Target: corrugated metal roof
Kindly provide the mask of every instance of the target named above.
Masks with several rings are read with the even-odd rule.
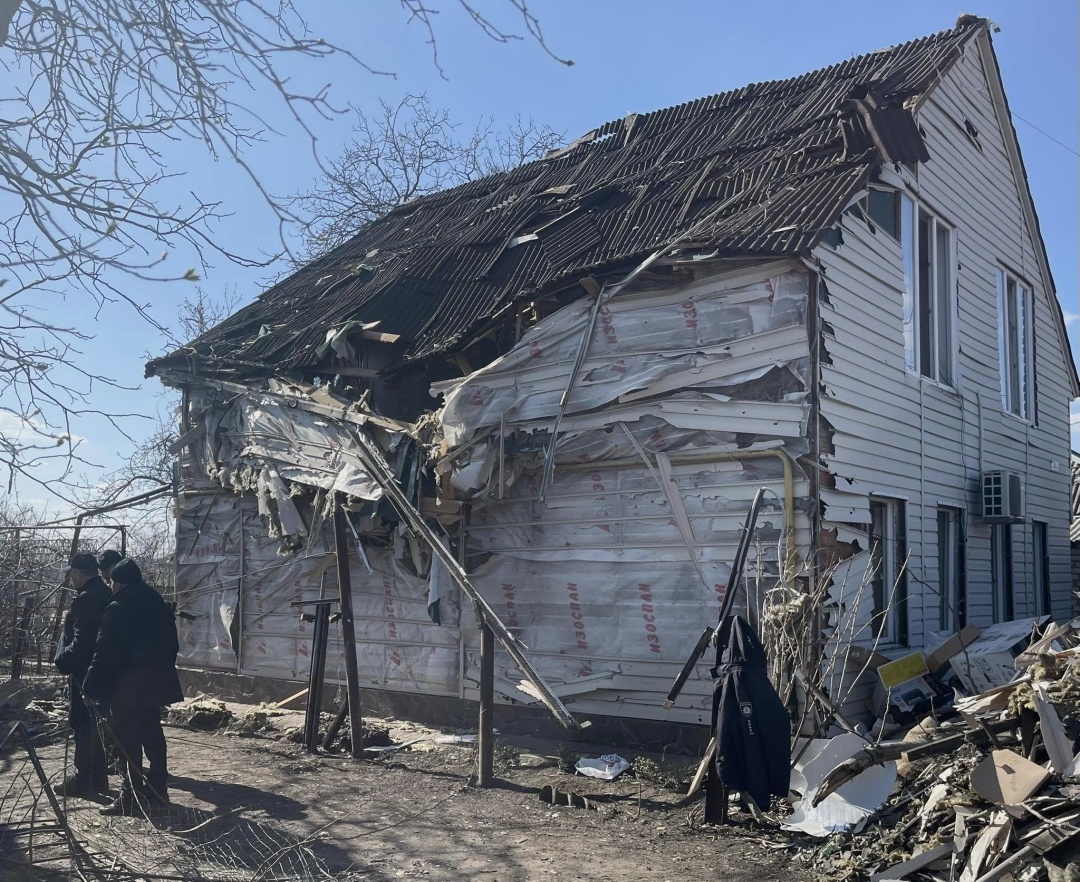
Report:
[[[646,254],[697,225],[694,241],[727,254],[797,254],[812,247],[881,160],[874,137],[897,162],[922,158],[926,152],[905,102],[930,90],[986,21],[965,16],[956,28],[783,81],[761,83],[649,113],[611,121],[550,157],[405,204],[362,229],[353,239],[270,288],[259,299],[184,348],[147,369],[197,353],[201,370],[258,364],[279,371],[316,363],[315,351],[329,329],[351,320],[378,321],[380,331],[398,334],[407,342],[404,360],[410,361],[448,350],[516,297],[537,294],[601,268]]]

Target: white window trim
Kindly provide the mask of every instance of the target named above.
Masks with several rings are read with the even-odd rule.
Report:
[[[1037,410],[1035,399],[1034,320],[1034,292],[1032,286],[1010,270],[998,266],[995,282],[997,294],[999,361],[999,377],[1002,412],[1029,425],[1035,425]],[[1010,355],[1006,330],[1006,302],[1008,285],[1011,280],[1015,285],[1019,296],[1019,291],[1024,290],[1024,348],[1025,358],[1022,367],[1024,371],[1024,384],[1019,410],[1014,410],[1010,398],[1009,367]],[[1027,412],[1022,412],[1025,402]]]
[[[917,197],[914,193],[901,191],[901,247],[903,252],[903,231],[905,202],[909,204],[913,213],[912,243],[912,265],[914,277],[911,293],[912,303],[912,346],[910,363],[906,333],[904,338],[905,354],[905,366],[908,374],[947,391],[955,392],[960,388],[959,375],[959,331],[957,251],[958,229]],[[949,280],[946,293],[952,341],[949,350],[949,365],[951,381],[941,381],[939,368],[932,377],[922,373],[919,362],[921,333],[917,286],[919,259],[918,222],[920,213],[926,214],[932,221],[930,240],[936,244],[936,231],[939,223],[949,230]],[[937,248],[931,247],[931,276],[936,287]],[[932,323],[931,330],[935,336],[931,350],[936,361],[938,350],[936,335],[937,329],[936,323]],[[908,294],[905,264],[905,296]]]
[[[906,520],[906,500],[900,498],[880,496],[869,496],[869,502],[883,505],[885,514],[884,533],[884,545],[880,551],[883,573],[884,600],[887,605],[886,624],[881,635],[873,634],[874,643],[888,647],[899,647],[905,645],[902,636],[905,598],[901,581],[908,565],[907,548],[899,549],[897,543],[899,509],[903,507]],[[903,534],[906,538],[907,531],[905,522]],[[902,552],[904,560],[898,559]]]

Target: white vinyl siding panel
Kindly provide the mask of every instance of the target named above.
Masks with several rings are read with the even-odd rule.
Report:
[[[937,585],[937,506],[960,507],[966,511],[967,620],[985,627],[993,618],[989,527],[979,522],[978,478],[981,470],[1008,469],[1024,476],[1028,522],[1011,530],[1015,617],[1034,615],[1034,566],[1030,521],[1047,523],[1049,588],[1055,616],[1070,612],[1068,524],[1068,375],[1030,232],[1025,226],[1017,189],[976,47],[974,43],[918,112],[932,159],[918,168],[918,199],[955,229],[957,387],[955,391],[910,374],[906,368],[903,329],[904,273],[900,246],[895,240],[847,213],[842,218],[842,245],[817,249],[830,301],[820,311],[828,326],[822,340],[832,364],[823,364],[822,416],[832,425],[835,451],[822,456],[841,490],[906,498],[912,578],[909,583],[910,644],[917,647],[938,630],[938,598],[918,583]],[[998,338],[997,271],[1003,266],[1031,285],[1037,426],[1002,412]],[[978,147],[964,131],[965,117],[978,129]]]

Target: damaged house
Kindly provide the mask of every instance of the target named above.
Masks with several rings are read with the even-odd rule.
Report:
[[[758,487],[767,488],[746,578],[752,604],[760,608],[775,585],[822,596],[851,621],[843,639],[888,653],[927,646],[964,625],[1070,612],[1069,402],[1080,390],[986,20],[964,15],[955,28],[784,81],[764,83],[607,123],[539,161],[402,205],[275,286],[208,333],[149,365],[148,373],[183,391],[176,586],[186,665],[291,680],[306,679],[313,635],[293,604],[336,594],[334,511],[347,530],[359,682],[366,688],[475,699],[480,677],[476,604],[464,593],[450,566],[458,562],[500,626],[502,647],[517,647],[549,690],[576,713],[707,723],[713,685],[703,664],[669,712],[662,699],[704,627],[714,622],[747,509]],[[539,690],[500,647],[494,679],[497,700],[533,704]],[[326,677],[344,681],[342,637],[334,627]],[[454,558],[433,556],[431,539],[401,512],[403,498]],[[848,681],[843,699],[853,703],[866,695]]]

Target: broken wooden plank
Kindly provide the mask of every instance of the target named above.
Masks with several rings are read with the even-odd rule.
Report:
[[[953,844],[949,842],[920,853],[905,861],[878,873],[871,875],[870,882],[886,882],[886,880],[905,880],[908,875],[924,868],[949,855],[953,849]]]
[[[273,704],[272,707],[279,709],[284,709],[286,705],[307,695],[308,691],[308,687],[304,687],[303,689],[287,698]]]
[[[717,741],[714,735],[710,740],[706,748],[705,753],[701,760],[687,792],[687,796],[692,796],[700,790],[704,783],[707,777],[709,768],[715,756],[717,745]]]

